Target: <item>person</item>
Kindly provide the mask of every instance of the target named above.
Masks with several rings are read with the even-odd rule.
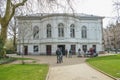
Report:
[[[78,52],[78,57],[82,56],[81,55],[81,49],[79,47]]]
[[[83,49],[84,55],[87,51],[87,49]]]
[[[60,63],[63,63],[63,58],[62,47],[60,50]]]
[[[94,54],[93,49],[94,48],[90,48],[89,53],[90,51],[90,56],[93,57],[93,52]]]
[[[72,49],[70,49],[69,52],[69,58],[72,58]]]
[[[65,54],[66,58],[68,54],[68,50],[66,49],[65,49]]]
[[[59,47],[56,51],[57,59],[57,63],[60,63],[60,53],[61,55]]]
[[[90,51],[88,50],[84,56],[84,57],[88,57],[90,55]]]
[[[93,57],[97,57],[98,55],[96,51],[96,48],[93,48]]]

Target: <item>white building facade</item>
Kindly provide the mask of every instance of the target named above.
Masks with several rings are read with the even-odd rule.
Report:
[[[77,54],[79,47],[82,51],[86,51],[90,49],[88,48],[95,47],[97,52],[101,51],[103,50],[102,43],[102,21],[103,17],[96,16],[83,14],[65,14],[61,13],[59,14],[43,14],[27,16],[19,16],[15,17],[17,18],[18,33],[18,38],[17,51],[20,53],[24,53],[25,55],[34,54],[41,54],[50,55],[55,54],[57,48],[60,47],[62,50],[64,55],[65,48],[66,49],[68,50],[71,49],[73,50],[73,54]]]

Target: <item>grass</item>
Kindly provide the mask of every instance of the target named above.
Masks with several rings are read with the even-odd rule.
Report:
[[[25,65],[19,64],[13,64],[9,65],[11,64],[7,64],[5,65],[0,65],[0,80],[45,80],[48,70],[48,65],[44,64],[23,64]]]
[[[120,78],[120,55],[113,55],[109,56],[104,56],[98,57],[87,59],[87,62],[91,65],[97,68],[98,69],[103,71],[117,78]]]

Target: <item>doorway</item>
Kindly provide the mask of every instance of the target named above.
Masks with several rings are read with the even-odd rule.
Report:
[[[47,55],[51,55],[51,45],[46,45],[46,53]]]
[[[75,45],[71,45],[72,54],[75,55],[76,53],[76,46]]]
[[[87,45],[82,45],[82,49],[85,53],[87,50]]]
[[[57,47],[61,49],[62,50],[62,54],[65,55],[65,45],[58,45]]]
[[[24,46],[24,55],[28,55],[28,46]]]

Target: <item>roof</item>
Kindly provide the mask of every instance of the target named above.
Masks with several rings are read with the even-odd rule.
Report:
[[[47,17],[60,16],[65,16],[74,17],[80,19],[103,19],[104,17],[93,15],[86,14],[82,13],[35,13],[37,14],[33,14],[22,16],[15,16],[19,19],[42,19]]]

